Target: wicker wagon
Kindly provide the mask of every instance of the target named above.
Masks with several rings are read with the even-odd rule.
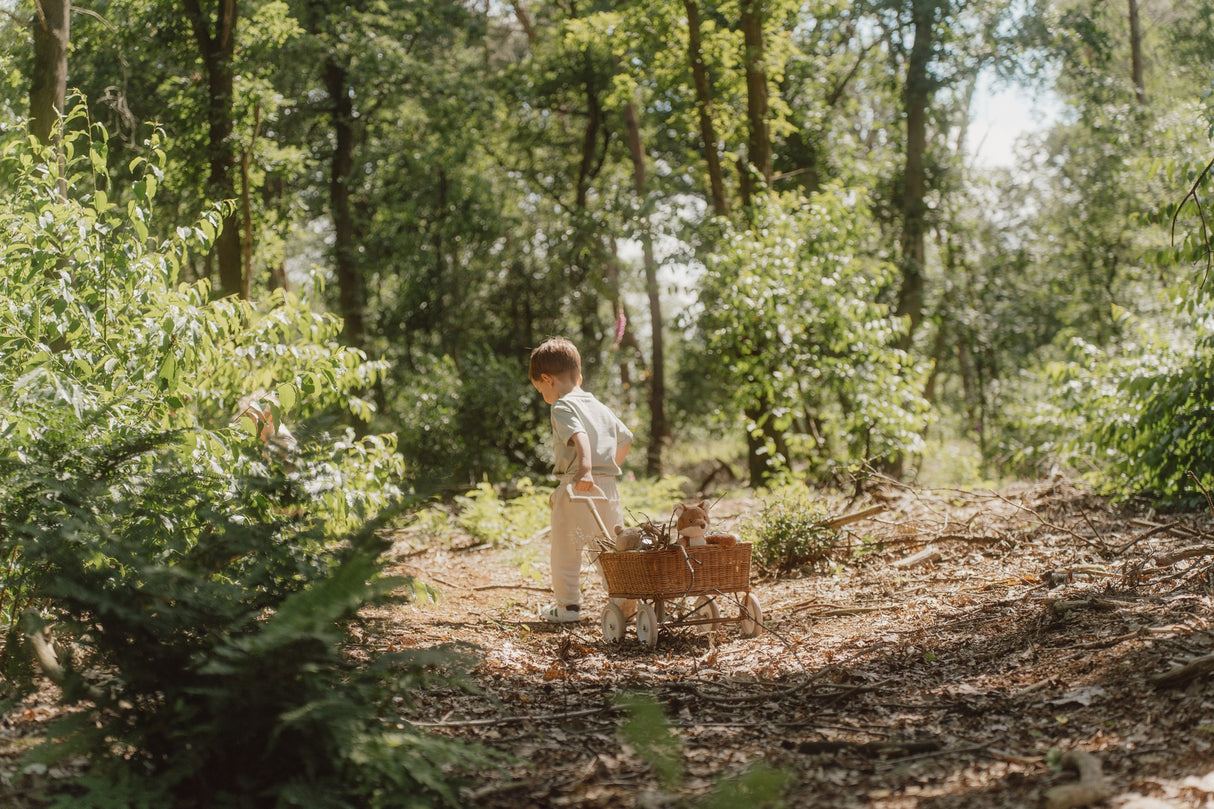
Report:
[[[762,625],[762,612],[758,600],[749,590],[751,544],[741,542],[731,547],[707,546],[684,548],[677,546],[648,551],[604,552],[598,558],[611,599],[636,599],[637,609],[635,617],[637,637],[644,645],[655,646],[661,627],[696,626],[707,632],[721,623],[739,622],[743,637],[753,637]],[[625,634],[627,620],[618,604],[610,601],[602,614],[602,631],[607,642],[619,642]],[[721,603],[737,604],[737,618],[722,618]],[[696,599],[689,608],[685,605],[688,598]]]

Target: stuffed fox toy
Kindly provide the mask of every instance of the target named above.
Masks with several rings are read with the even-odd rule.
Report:
[[[679,503],[675,507],[677,543],[685,547],[694,547],[708,545],[715,545],[723,547],[730,547],[736,544],[738,538],[732,534],[709,531],[710,521],[707,504],[703,501],[692,504]]]

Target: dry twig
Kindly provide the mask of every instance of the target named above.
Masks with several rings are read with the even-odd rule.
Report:
[[[1208,654],[1193,660],[1188,663],[1172,669],[1165,673],[1153,676],[1151,680],[1157,687],[1171,687],[1184,684],[1198,676],[1214,669],[1214,654]]]
[[[1158,556],[1154,560],[1155,567],[1159,568],[1168,567],[1186,559],[1204,557],[1214,555],[1214,546],[1208,545],[1186,547]]]

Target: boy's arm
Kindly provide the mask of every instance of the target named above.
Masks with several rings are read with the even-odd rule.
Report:
[[[574,490],[582,492],[592,491],[595,486],[593,478],[593,470],[589,438],[585,432],[577,432],[570,439],[574,446],[578,460],[578,473],[574,483]]]
[[[632,440],[630,437],[627,441],[617,446],[615,457],[615,464],[622,469],[624,461],[629,451],[632,444]]]

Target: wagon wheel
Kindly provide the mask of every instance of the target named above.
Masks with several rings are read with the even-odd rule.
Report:
[[[719,609],[714,597],[702,595],[696,601],[692,610],[687,617],[689,621],[710,620],[711,623],[694,625],[694,630],[701,634],[707,634],[716,628],[716,624],[719,620]]]
[[[601,622],[604,639],[609,643],[617,643],[623,639],[626,622],[622,609],[616,604],[608,603],[603,612]]]
[[[636,616],[637,624],[637,637],[642,644],[651,647],[656,646],[659,629],[658,619],[654,607],[646,603],[638,604]]]
[[[755,595],[748,592],[741,602],[741,633],[743,637],[753,637],[757,635],[763,623],[763,613],[758,600]]]

